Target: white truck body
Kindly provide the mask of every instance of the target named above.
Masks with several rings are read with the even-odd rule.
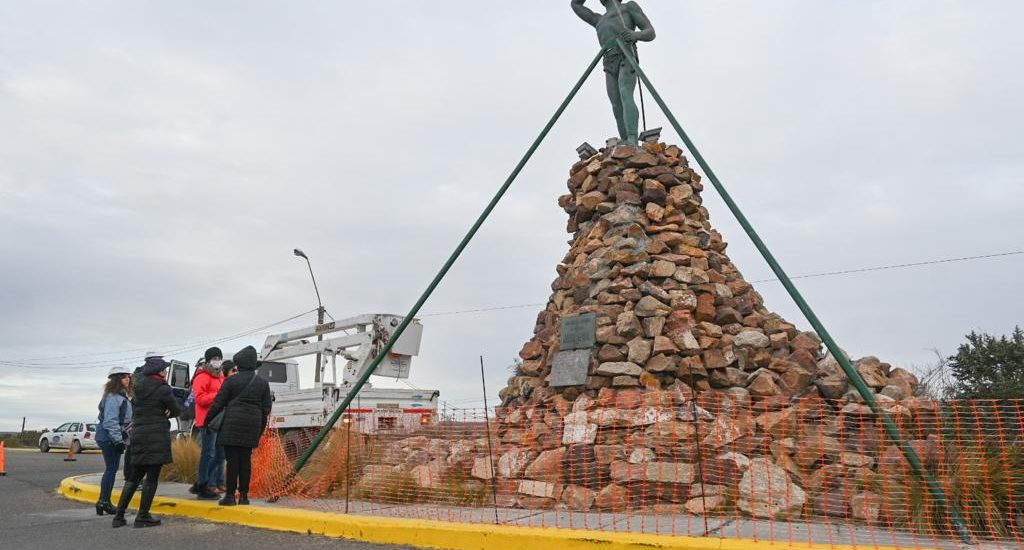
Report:
[[[403,317],[387,314],[369,314],[270,336],[266,339],[261,355],[264,363],[262,374],[270,381],[275,396],[271,425],[283,432],[307,436],[323,427],[390,339]],[[342,417],[343,423],[356,422],[361,433],[396,432],[407,431],[436,421],[439,392],[435,390],[376,388],[368,383],[363,386]],[[423,327],[418,321],[413,320],[372,375],[384,378],[407,379],[410,374],[412,357],[419,354]],[[319,353],[324,354],[323,369],[330,365],[331,381],[309,389],[300,389],[297,364],[288,360]]]
[[[268,381],[274,397],[270,426],[286,435],[296,435],[291,443],[297,445],[322,428],[387,342],[403,317],[386,314],[367,314],[266,337],[261,354],[261,364],[256,371]],[[434,390],[377,388],[367,382],[352,402],[343,418],[344,423],[357,422],[361,433],[402,432],[436,421],[439,392]],[[405,379],[409,377],[412,357],[419,354],[423,325],[413,320],[373,374],[380,377]],[[323,382],[312,388],[303,389],[300,384],[299,364],[293,359],[318,353],[324,354],[323,369],[329,364],[332,375],[331,382]],[[191,383],[187,364],[176,361],[172,369],[171,384],[181,399],[187,396]],[[344,361],[339,379],[338,358]],[[318,339],[341,331],[344,335]]]

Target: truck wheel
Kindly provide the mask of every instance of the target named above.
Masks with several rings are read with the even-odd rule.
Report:
[[[40,451],[44,453],[48,453],[50,449],[50,445],[48,439],[44,439],[39,442],[39,447]]]
[[[294,460],[298,458],[301,453],[300,449],[302,446],[301,430],[291,430],[284,434],[282,438],[282,445],[286,455],[290,460]]]
[[[291,460],[296,460],[308,449],[319,430],[315,428],[300,428],[289,430],[282,435],[282,444],[286,454]]]

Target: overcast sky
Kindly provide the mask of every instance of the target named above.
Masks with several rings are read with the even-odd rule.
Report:
[[[593,30],[574,17],[566,0],[314,2],[91,2],[0,2],[0,361],[40,364],[36,369],[0,365],[0,430],[16,429],[25,415],[30,429],[93,416],[105,374],[112,363],[138,364],[145,349],[182,350],[175,356],[193,362],[206,341],[273,323],[317,306],[306,268],[290,251],[302,247],[311,257],[326,307],[337,318],[366,312],[406,312],[591,59],[598,48]],[[1023,3],[1013,0],[778,0],[647,0],[641,3],[659,33],[655,42],[641,46],[642,64],[727,187],[790,275],[1024,250],[1024,101]],[[950,354],[970,330],[1006,333],[1021,322],[1020,255],[1005,258],[798,281],[798,285],[838,341],[854,356],[873,355],[902,366],[926,366],[934,349]],[[595,74],[424,310],[425,314],[545,302],[566,246],[565,215],[556,205],[580,141],[600,144],[615,131],[601,76]],[[485,355],[491,396],[503,387],[511,361],[531,333],[538,306],[426,318],[422,355],[413,362],[412,386],[437,389],[455,406],[482,406],[477,356]],[[728,253],[749,281],[771,274],[710,188],[705,197],[715,225],[731,244]],[[757,284],[770,308],[807,327],[777,283]],[[222,345],[225,351],[262,343],[265,331]],[[310,315],[273,329],[290,329],[315,320]],[[649,102],[649,125],[666,125]]]

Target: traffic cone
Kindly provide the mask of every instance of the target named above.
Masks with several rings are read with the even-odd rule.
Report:
[[[73,462],[78,460],[75,457],[74,447],[73,444],[69,447],[67,458],[66,456],[63,460],[66,462]]]
[[[5,465],[5,443],[2,441],[0,441],[0,476],[6,476]]]

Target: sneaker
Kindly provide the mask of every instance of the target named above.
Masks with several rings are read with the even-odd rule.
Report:
[[[214,491],[222,494],[227,492],[227,487],[223,484],[218,484],[212,488]]]
[[[234,496],[225,494],[223,498],[218,501],[218,505],[223,506],[234,506],[237,504]]]
[[[203,486],[205,487],[200,488],[196,494],[198,500],[217,500],[220,496],[216,493],[212,491],[207,487]]]

